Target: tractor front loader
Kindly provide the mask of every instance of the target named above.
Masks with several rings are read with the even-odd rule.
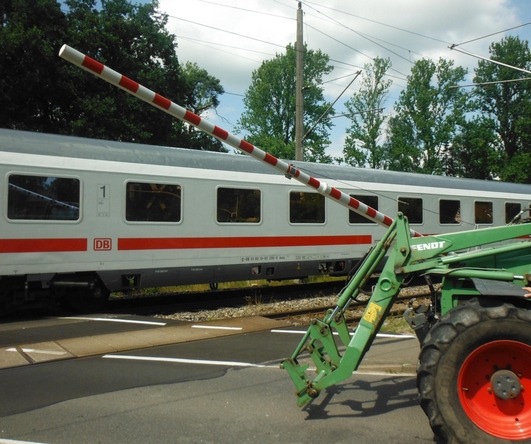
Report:
[[[438,290],[432,285],[431,305],[408,310],[405,316],[416,333],[421,345],[417,374],[417,383],[422,407],[436,436],[444,442],[482,443],[495,442],[531,441],[531,298],[526,298],[524,288],[531,279],[531,223],[432,236],[412,237],[406,217],[399,215],[381,240],[368,253],[356,273],[340,295],[336,307],[328,312],[322,321],[314,320],[296,350],[282,365],[294,382],[299,405],[303,406],[317,397],[320,391],[351,377],[371,345],[405,282],[416,276],[437,277],[441,282]],[[385,264],[359,324],[351,335],[345,321],[344,314],[350,303],[360,297],[361,290],[384,259]],[[313,361],[315,369],[298,361],[308,357]]]

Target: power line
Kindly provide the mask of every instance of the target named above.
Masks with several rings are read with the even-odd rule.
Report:
[[[211,4],[217,6],[233,9],[242,11],[247,12],[270,16],[272,17],[284,19],[292,21],[296,21],[292,17],[288,17],[276,14],[269,13],[267,12],[244,8],[226,4],[214,2],[215,1],[205,0],[196,0],[194,1],[204,3]]]
[[[258,54],[265,55],[270,57],[274,57],[276,55],[269,53],[265,52],[237,46],[224,44],[217,42],[207,41],[184,36],[180,35],[175,35],[178,39],[190,41],[199,44],[203,44],[206,46],[211,45],[230,48],[233,49],[241,50]]]
[[[320,33],[333,40],[341,44],[355,52],[356,52],[363,56],[368,58],[370,60],[374,61],[374,58],[362,52],[342,41],[333,37],[330,35],[312,26],[307,24],[306,26],[307,26],[312,29],[319,33]],[[391,67],[390,70],[394,71],[399,74],[405,77],[406,75],[399,71]]]
[[[315,4],[321,7],[350,16],[373,23],[403,32],[407,33],[428,39],[439,42],[440,43],[449,44],[451,43],[440,39],[422,34],[414,31],[409,30],[381,22],[357,15],[348,12],[333,8],[311,2],[307,1],[303,1],[303,4]]]
[[[470,87],[485,86],[498,84],[515,82],[526,81],[531,80],[531,77],[526,77],[524,78],[515,79],[503,80],[493,81],[477,83],[462,85],[458,85],[450,86],[450,88],[461,88]]]
[[[285,48],[284,45],[277,44],[253,37],[248,36],[234,32],[208,25],[182,18],[167,14],[166,15],[176,20],[183,21],[195,25],[215,30],[221,32],[226,33],[240,37],[256,41],[281,48]]]
[[[374,44],[396,56],[410,63],[412,62],[403,56],[380,44],[375,41],[366,34],[361,33],[332,18],[321,12],[311,6],[308,6],[312,9],[334,23],[337,24],[354,33]],[[364,55],[370,59],[374,59],[366,55],[360,52],[360,54]],[[348,46],[352,49],[354,48]],[[318,29],[312,28],[316,30]],[[360,51],[355,50],[358,52]]]
[[[502,62],[492,59],[487,58],[479,55],[474,54],[469,52],[455,47],[455,45],[451,45],[450,44],[449,49],[454,50],[473,57],[502,66],[519,71],[529,74],[531,74],[531,71],[529,70],[506,64]]]
[[[463,42],[456,44],[452,45],[452,49],[458,46],[463,45],[470,43],[489,37],[502,33],[503,33],[526,26],[531,24],[531,22],[529,22],[509,28],[505,29],[506,30],[499,31],[492,33]]]

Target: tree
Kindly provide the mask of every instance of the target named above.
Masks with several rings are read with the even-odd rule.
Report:
[[[406,89],[402,91],[395,106],[395,114],[390,120],[390,137],[387,145],[390,157],[390,169],[441,174],[446,173],[444,166],[445,155],[459,129],[465,122],[465,115],[468,109],[468,94],[455,86],[464,79],[466,71],[463,67],[453,67],[453,62],[441,58],[437,64],[427,58],[416,62],[412,68]]]
[[[0,114],[0,126],[19,129],[128,141],[178,146],[192,145],[206,149],[221,150],[223,146],[215,139],[191,137],[188,126],[152,107],[60,59],[58,53],[61,46],[66,43],[99,60],[116,70],[185,106],[198,110],[201,99],[197,82],[212,85],[209,92],[212,106],[218,106],[217,95],[223,93],[218,81],[204,72],[198,77],[182,71],[175,51],[177,38],[166,30],[167,15],[158,13],[158,1],[134,5],[125,0],[65,0],[65,13],[56,0],[6,0],[0,3],[0,92],[2,103]],[[207,112],[206,101],[202,105],[202,112]]]
[[[503,145],[503,149],[497,173],[502,180],[520,182],[531,183],[531,84],[530,80],[516,81],[525,77],[529,77],[529,74],[485,60],[480,60],[476,69],[474,81],[478,83],[494,82],[495,83],[476,86],[474,92],[477,98],[477,105],[479,109],[495,121],[495,129]],[[531,54],[527,41],[522,41],[517,37],[509,36],[496,43],[491,44],[490,49],[491,59],[514,67],[531,70]]]
[[[96,0],[66,0],[69,44],[118,71],[179,103],[183,102],[187,94],[186,85],[175,51],[175,36],[165,31],[167,17],[156,12],[157,2],[133,5],[126,0],[101,0],[101,10],[96,9]],[[73,134],[90,137],[161,144],[179,145],[186,128],[171,117],[131,96],[117,91],[114,87],[82,71],[63,62],[70,91],[71,104],[66,113]]]
[[[495,122],[490,118],[482,115],[476,116],[471,120],[464,123],[461,131],[454,139],[448,150],[444,159],[444,170],[449,176],[460,177],[473,178],[485,180],[490,180],[494,179],[493,171],[497,171],[500,157],[500,141],[495,130]]]
[[[53,132],[58,125],[62,125],[61,107],[53,98],[60,98],[66,94],[64,90],[57,59],[57,52],[65,36],[66,20],[56,0],[3,0],[0,4],[0,103],[0,126],[15,129]]]
[[[280,157],[293,159],[295,155],[295,48],[288,44],[285,54],[277,54],[274,59],[263,62],[261,66],[252,73],[252,80],[244,98],[244,111],[238,122],[238,132],[246,132],[248,141]],[[331,162],[330,158],[324,151],[329,142],[329,132],[332,125],[330,118],[333,111],[318,121],[329,107],[323,96],[322,77],[334,69],[328,64],[329,57],[320,51],[309,50],[305,48],[304,63],[304,128],[314,128],[305,138],[303,145],[304,160],[310,161]]]
[[[187,84],[188,96],[185,103],[187,108],[199,116],[204,117],[211,111],[216,109],[219,104],[218,96],[224,93],[224,89],[221,85],[219,79],[212,76],[204,69],[199,67],[196,63],[186,62],[182,68],[183,77]],[[207,149],[211,151],[227,151],[221,142],[202,131],[196,129],[189,125],[187,125],[183,128],[182,137],[187,139],[184,146],[195,149]]]
[[[344,104],[351,116],[352,123],[348,131],[343,151],[347,164],[363,167],[368,165],[372,168],[383,168],[386,163],[385,149],[380,142],[384,131],[383,125],[385,120],[383,113],[384,104],[392,81],[383,79],[391,65],[390,59],[375,58],[373,65],[365,65],[365,72],[360,89]]]

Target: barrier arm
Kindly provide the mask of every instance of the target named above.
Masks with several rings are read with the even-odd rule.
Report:
[[[393,223],[393,219],[336,188],[305,173],[293,165],[281,160],[246,141],[217,126],[131,79],[115,71],[94,59],[65,44],[59,51],[59,56],[65,60],[85,70],[135,96],[153,106],[191,125],[240,151],[277,169],[287,177],[292,178],[314,189],[320,194],[332,199],[344,206],[383,226],[388,227]],[[419,232],[410,230],[412,236],[422,236]]]

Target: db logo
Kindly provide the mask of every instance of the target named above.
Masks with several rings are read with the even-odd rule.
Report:
[[[95,251],[107,251],[112,249],[112,239],[110,238],[94,238],[93,247]]]

